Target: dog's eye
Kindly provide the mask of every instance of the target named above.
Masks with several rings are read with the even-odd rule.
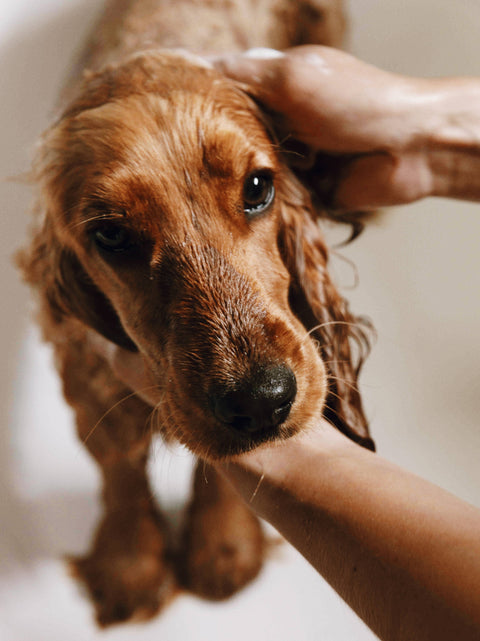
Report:
[[[123,252],[133,247],[134,241],[131,232],[124,227],[119,225],[105,225],[93,231],[93,239],[97,246],[102,249],[109,252]]]
[[[255,172],[249,175],[245,181],[243,190],[244,208],[244,212],[248,217],[252,217],[266,210],[272,203],[275,195],[275,191],[273,181],[273,177],[267,172]]]

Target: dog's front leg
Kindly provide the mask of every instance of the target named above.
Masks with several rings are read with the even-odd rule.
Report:
[[[259,520],[239,497],[230,485],[214,468],[199,460],[196,469],[194,479],[194,497],[188,509],[180,555],[180,575],[186,588],[204,598],[217,600],[229,597],[257,576],[262,566],[266,547],[266,540]]]
[[[131,619],[139,620],[153,616],[172,595],[174,583],[170,559],[170,544],[165,522],[153,500],[146,474],[146,466],[151,437],[150,415],[151,409],[117,382],[103,360],[85,349],[80,342],[58,351],[65,395],[76,414],[78,436],[100,467],[103,483],[103,500],[105,511],[96,533],[92,547],[85,557],[72,560],[73,571],[85,584],[94,603],[98,623],[103,626]]]

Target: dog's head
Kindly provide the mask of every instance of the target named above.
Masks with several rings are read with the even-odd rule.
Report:
[[[158,409],[165,431],[204,457],[218,458],[243,451],[273,438],[290,436],[312,424],[322,412],[341,430],[365,446],[372,447],[356,386],[358,365],[353,364],[349,339],[363,336],[328,277],[326,248],[314,218],[308,193],[287,168],[258,107],[238,85],[183,55],[149,52],[87,77],[80,95],[44,137],[38,169],[45,226],[37,237],[35,254],[48,264],[42,272],[50,306],[58,318],[71,314],[125,348],[140,351],[158,383]]]

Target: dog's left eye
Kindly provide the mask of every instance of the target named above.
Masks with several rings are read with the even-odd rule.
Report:
[[[252,217],[265,211],[272,204],[275,194],[275,190],[272,175],[265,171],[259,171],[249,175],[245,181],[243,190],[244,208],[244,212],[248,217]]]
[[[96,229],[93,233],[93,238],[96,245],[101,249],[108,252],[122,252],[126,251],[134,246],[134,240],[131,232],[124,227],[119,225],[113,225],[109,224]]]

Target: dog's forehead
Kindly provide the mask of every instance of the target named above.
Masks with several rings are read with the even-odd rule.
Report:
[[[220,145],[230,143],[236,138],[237,148],[255,137],[260,145],[265,138],[265,130],[259,108],[247,94],[243,86],[225,77],[202,58],[182,50],[150,50],[132,56],[114,68],[108,67],[86,79],[82,93],[64,114],[65,121],[75,120],[73,130],[82,136],[90,130],[100,153],[103,142],[115,156],[128,150],[138,148],[136,141],[145,145],[157,138],[158,151],[171,149],[178,160],[183,159],[188,151],[193,152],[200,146],[212,148],[211,161],[215,160]],[[110,144],[115,137],[115,145]]]
[[[275,169],[276,154],[272,143],[253,103],[234,86],[212,79],[201,91],[192,91],[190,87],[176,83],[167,91],[131,95],[86,111],[75,117],[75,136],[81,139],[81,147],[86,147],[89,156],[95,158],[96,175],[105,180],[108,175],[118,177],[124,171],[130,175],[150,177],[153,182],[173,180],[186,172],[193,176],[197,173],[207,179],[215,176],[241,180],[250,169]]]
[[[66,177],[65,190],[58,195],[68,223],[74,214],[82,218],[90,214],[90,203],[103,204],[102,208],[136,213],[142,220],[153,204],[155,210],[164,211],[203,199],[211,201],[218,196],[224,203],[231,197],[236,203],[240,200],[245,179],[253,170],[266,169],[276,173],[278,159],[276,151],[256,106],[241,88],[218,73],[182,57],[153,65],[151,60],[142,81],[133,88],[134,72],[121,80],[129,87],[112,89],[108,100],[90,103],[88,107],[78,112],[71,112],[53,130],[46,146],[50,150],[45,159]],[[80,204],[74,211],[65,203],[73,198]]]

